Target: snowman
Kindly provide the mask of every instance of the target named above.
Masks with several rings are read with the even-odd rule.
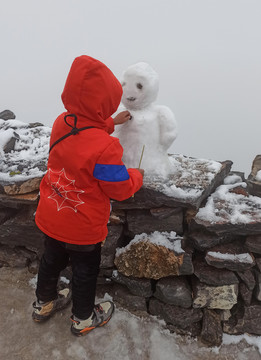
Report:
[[[124,150],[123,161],[127,168],[138,168],[139,166],[144,169],[146,175],[154,174],[166,177],[173,170],[168,157],[167,151],[177,136],[177,125],[173,113],[168,107],[154,104],[157,97],[159,88],[159,80],[158,75],[149,64],[141,62],[127,68],[123,75],[122,85],[123,89],[122,104],[118,111],[128,110],[131,115],[131,119],[123,124],[117,126],[114,135],[119,138],[120,142]]]

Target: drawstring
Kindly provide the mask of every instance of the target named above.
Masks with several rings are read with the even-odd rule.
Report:
[[[73,135],[75,135],[79,133],[79,130],[76,125],[77,125],[77,116],[74,114],[69,114],[64,116],[64,120],[67,125],[72,128],[71,132],[69,132]],[[69,117],[73,117],[74,119],[74,126],[73,126],[69,123],[68,123],[66,119]]]
[[[89,126],[80,128],[77,128],[77,116],[74,114],[69,114],[64,116],[64,120],[67,126],[68,125],[71,129],[71,131],[63,136],[53,143],[51,147],[50,146],[49,154],[55,145],[56,145],[63,140],[72,135],[76,135],[80,133],[79,132],[84,130],[94,128],[93,126]],[[68,117],[72,117],[74,119],[73,122],[73,127],[67,120]]]

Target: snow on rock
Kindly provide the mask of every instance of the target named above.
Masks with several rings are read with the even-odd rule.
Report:
[[[180,254],[180,253],[184,253],[184,251],[181,246],[181,241],[182,237],[179,236],[173,231],[169,233],[165,232],[159,233],[161,232],[156,231],[155,232],[150,235],[149,235],[145,233],[137,235],[134,238],[126,247],[116,249],[116,256],[118,256],[128,251],[133,245],[143,241],[145,242],[149,242],[158,246],[163,246],[167,248]]]
[[[157,279],[173,275],[187,275],[193,273],[192,254],[182,247],[182,237],[177,236],[175,232],[162,232],[164,233],[155,232],[149,235],[145,234],[136,235],[135,237],[125,248],[117,249],[115,259],[115,264],[117,267],[118,271],[127,276],[131,276],[139,278]]]
[[[189,199],[194,200],[199,198],[207,187],[210,186],[215,177],[222,169],[222,164],[213,160],[201,159],[197,159],[180,155],[172,155],[168,157],[172,166],[175,171],[167,177],[165,177],[158,175],[145,174],[144,179],[144,186],[161,192],[170,197],[173,197],[179,199]]]
[[[261,170],[259,170],[256,175],[256,180],[261,182]]]
[[[215,258],[220,260],[224,260],[237,261],[252,264],[254,263],[253,259],[250,255],[249,253],[237,254],[232,254],[217,252],[209,251],[208,254],[210,256],[213,258]]]
[[[171,172],[176,170],[171,165],[167,154],[167,150],[176,138],[177,134],[177,126],[175,118],[171,110],[167,107],[153,104],[157,97],[159,86],[158,74],[152,68],[149,64],[141,62],[131,66],[124,72],[122,81],[123,93],[122,102],[124,107],[120,110],[129,110],[131,114],[131,120],[121,125],[117,125],[114,135],[118,137],[124,149],[123,160],[127,167],[134,168],[138,168],[142,153],[143,155],[141,166],[148,173],[157,173],[166,176]]]
[[[247,191],[247,185],[244,181],[233,183],[229,180],[225,179],[224,184],[219,186],[213,194],[209,197],[205,206],[200,208],[194,219],[196,224],[205,226],[210,230],[224,232],[226,231],[226,226],[229,226],[229,230],[231,231],[231,225],[234,225],[234,229],[240,231],[250,231],[248,227],[251,227],[252,231],[255,231],[255,225],[260,224],[261,220],[261,198],[256,196],[249,195]]]
[[[29,124],[18,120],[4,120],[0,119],[0,155],[1,159],[0,166],[0,183],[4,185],[28,180],[29,179],[43,176],[46,170],[46,166],[49,148],[49,141],[51,129],[39,123],[33,123]]]

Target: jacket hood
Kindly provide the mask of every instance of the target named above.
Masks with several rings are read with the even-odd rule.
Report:
[[[68,112],[77,116],[77,117],[84,118],[84,122],[99,127],[105,127],[105,120],[109,118],[117,109],[121,100],[122,92],[122,87],[120,83],[108,67],[101,62],[91,57],[83,55],[74,60],[68,75],[62,95],[62,100],[65,107]]]

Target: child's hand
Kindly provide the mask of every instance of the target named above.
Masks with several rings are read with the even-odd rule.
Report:
[[[114,121],[114,125],[122,124],[128,121],[129,119],[130,121],[131,115],[129,111],[123,111],[121,112],[116,116],[115,115]]]
[[[144,176],[144,170],[139,168],[136,168],[136,170],[138,170],[141,174],[143,178]]]

